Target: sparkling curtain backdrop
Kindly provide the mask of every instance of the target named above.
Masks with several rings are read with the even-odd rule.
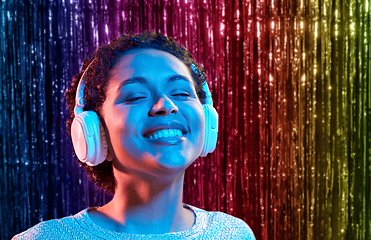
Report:
[[[88,206],[100,205],[110,200],[111,196],[99,192],[76,162],[65,125],[68,115],[64,93],[73,75],[79,72],[84,58],[92,54],[98,45],[105,44],[123,32],[138,32],[144,30],[155,30],[172,37],[187,47],[204,66],[207,72],[215,106],[220,116],[219,140],[216,151],[205,158],[198,159],[186,172],[184,202],[209,210],[223,211],[243,219],[250,225],[258,239],[371,239],[371,66],[370,40],[371,30],[371,0],[163,0],[97,0],[14,1],[2,0],[0,4],[0,73],[1,77],[0,90],[0,200],[0,239],[7,239],[41,221],[73,214]]]

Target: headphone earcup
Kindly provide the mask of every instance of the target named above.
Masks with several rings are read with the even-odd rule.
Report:
[[[80,161],[85,163],[91,166],[95,166],[101,163],[106,159],[107,155],[107,143],[104,129],[98,118],[97,114],[93,111],[85,111],[75,116],[71,126],[71,131],[72,141],[76,154]]]
[[[205,132],[204,143],[203,148],[200,155],[201,157],[205,157],[207,154],[212,152],[215,150],[216,146],[218,131],[218,114],[216,110],[213,106],[206,104],[202,104],[203,109],[205,117]]]

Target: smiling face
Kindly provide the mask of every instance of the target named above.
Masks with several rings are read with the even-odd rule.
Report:
[[[202,106],[198,98],[190,72],[186,65],[170,53],[154,49],[135,49],[125,53],[114,66],[110,72],[106,94],[106,99],[101,108],[101,116],[105,124],[108,137],[109,151],[113,157],[113,167],[122,172],[148,174],[152,176],[166,176],[163,174],[178,174],[184,171],[200,154],[203,145],[204,131],[204,116]]]

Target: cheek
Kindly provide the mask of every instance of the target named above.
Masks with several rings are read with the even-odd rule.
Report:
[[[201,104],[197,104],[197,107],[195,108],[194,109],[190,115],[190,120],[192,123],[197,134],[198,138],[197,137],[198,142],[203,140],[205,128],[205,118],[202,106]]]
[[[109,140],[112,145],[113,148],[117,148],[116,147],[121,145],[124,140],[125,136],[128,136],[127,132],[132,128],[130,119],[127,117],[129,116],[128,111],[124,111],[123,109],[117,109],[111,108],[110,111],[105,113],[105,117],[104,118],[107,129],[109,136]]]
[[[127,138],[137,137],[138,122],[138,118],[135,113],[128,111],[124,111],[117,114],[112,114],[111,123],[111,129],[109,129],[110,134],[113,139],[118,143],[122,145],[124,142],[125,144],[127,140],[131,140]]]
[[[192,119],[190,119],[194,128],[193,139],[193,144],[194,158],[196,158],[200,155],[204,144],[205,130],[205,118],[203,109],[201,105],[195,110],[197,111],[193,111],[193,115]]]
[[[111,125],[108,130],[110,137],[110,148],[114,155],[117,160],[123,164],[119,159],[125,159],[125,162],[128,162],[128,159],[132,159],[142,155],[140,154],[145,151],[140,143],[138,135],[138,122],[123,116],[118,118],[111,118]]]

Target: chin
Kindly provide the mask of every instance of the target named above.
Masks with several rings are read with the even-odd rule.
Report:
[[[179,154],[173,154],[175,155],[167,154],[167,156],[158,156],[154,158],[150,159],[146,159],[154,164],[154,168],[158,171],[162,173],[159,174],[167,174],[165,173],[172,174],[177,174],[185,171],[194,161],[198,157],[191,158],[188,155],[184,156],[179,156]]]

